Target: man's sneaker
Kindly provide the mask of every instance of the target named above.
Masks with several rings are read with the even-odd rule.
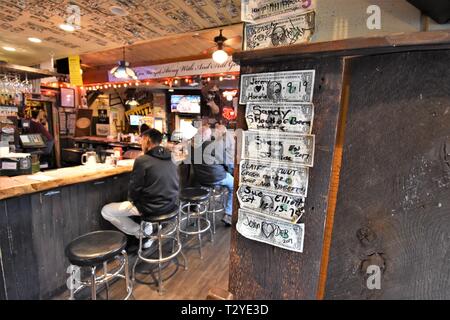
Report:
[[[225,214],[222,219],[221,221],[227,226],[231,226],[232,222],[231,219],[231,215],[229,215]]]
[[[154,241],[151,239],[149,239],[145,241],[142,246],[143,249],[149,249],[153,243]]]
[[[146,222],[144,224],[144,237],[149,237],[153,232],[153,228],[152,223]]]

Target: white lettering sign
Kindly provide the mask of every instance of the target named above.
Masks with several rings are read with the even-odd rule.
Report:
[[[240,72],[240,66],[232,61],[232,57],[230,57],[224,64],[219,64],[210,59],[206,59],[165,64],[159,65],[138,67],[132,68],[136,73],[138,79],[141,80],[165,78],[211,74],[233,72]],[[119,82],[124,80],[115,78],[112,74],[109,74],[109,81],[114,82],[114,81]]]

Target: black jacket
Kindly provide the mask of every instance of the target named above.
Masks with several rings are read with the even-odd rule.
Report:
[[[168,213],[176,208],[177,204],[179,188],[179,183],[178,168],[171,159],[171,153],[166,149],[162,147],[155,147],[135,160],[133,170],[131,174],[128,191],[128,198],[137,208],[142,215],[152,215]]]
[[[227,172],[225,166],[225,161],[223,151],[220,146],[211,141],[208,141],[203,143],[202,147],[193,150],[192,161],[195,181],[200,184],[205,186],[212,185],[225,179]]]

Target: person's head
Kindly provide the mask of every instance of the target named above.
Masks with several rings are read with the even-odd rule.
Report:
[[[195,147],[199,147],[206,141],[211,141],[212,135],[212,130],[207,126],[201,126],[198,130],[196,134],[193,139],[194,139],[194,145]]]
[[[32,119],[36,120],[40,120],[43,117],[44,111],[39,109],[32,109],[31,114]]]
[[[150,129],[150,128],[147,124],[143,123],[145,124],[142,124],[140,128],[140,132],[141,134]]]
[[[215,130],[214,135],[216,139],[219,139],[226,135],[227,131],[227,129],[224,125],[217,123],[215,127]]]
[[[142,138],[142,149],[145,153],[155,147],[159,146],[161,144],[163,136],[161,132],[155,129],[150,129],[148,130],[147,130],[141,134]]]

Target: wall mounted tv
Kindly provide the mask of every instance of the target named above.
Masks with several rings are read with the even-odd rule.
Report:
[[[171,112],[181,113],[198,114],[200,113],[201,109],[200,102],[201,104],[201,96],[199,95],[171,95]]]

